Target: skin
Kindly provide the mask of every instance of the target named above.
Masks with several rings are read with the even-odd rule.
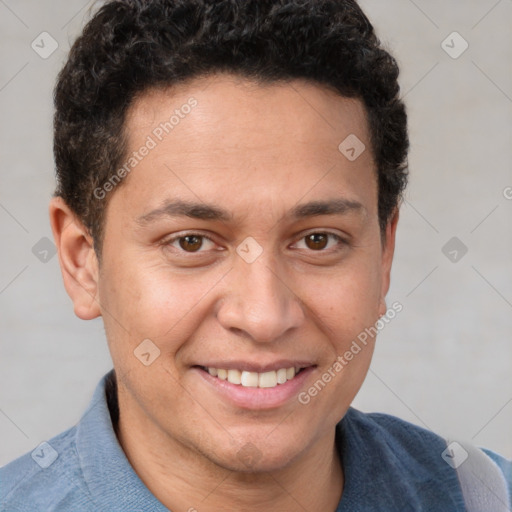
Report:
[[[343,490],[343,468],[334,448],[335,425],[343,417],[366,376],[374,347],[374,339],[305,406],[294,397],[277,407],[255,409],[236,406],[208,383],[193,366],[215,361],[248,361],[264,364],[280,359],[303,360],[315,365],[300,390],[306,391],[350,346],[357,335],[384,315],[399,212],[394,213],[382,238],[378,222],[376,173],[364,109],[360,100],[345,98],[319,85],[300,81],[262,86],[231,75],[221,74],[167,89],[147,91],[132,104],[125,124],[130,151],[138,150],[155,127],[193,96],[198,105],[151,151],[109,196],[100,265],[89,233],[60,198],[51,200],[50,215],[66,289],[73,301],[76,315],[85,320],[102,316],[118,381],[120,414],[117,436],[132,466],[153,494],[173,512],[196,509],[200,512],[238,510],[262,511],[335,510]],[[155,215],[148,223],[139,220],[171,199],[214,204],[232,214],[232,221]],[[348,200],[361,206],[342,213],[293,218],[288,213],[299,204],[334,199]],[[338,145],[350,134],[355,134],[368,148],[352,163],[338,150]],[[143,339],[151,339],[161,354],[147,367],[133,353]],[[248,237],[253,237],[264,252],[249,264],[235,250]],[[189,234],[209,235],[197,253],[169,238]],[[306,234],[328,232],[343,238],[328,237],[325,248],[307,242]],[[249,465],[244,454],[248,449],[254,456]]]

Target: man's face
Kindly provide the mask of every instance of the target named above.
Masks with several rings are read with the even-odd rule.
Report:
[[[219,465],[233,470],[268,470],[282,468],[333,433],[333,427],[345,413],[363,381],[371,360],[373,339],[339,371],[332,371],[335,360],[349,349],[354,339],[384,313],[396,223],[388,226],[387,241],[382,244],[377,212],[377,183],[366,118],[360,101],[344,98],[317,85],[298,82],[263,87],[225,74],[194,82],[172,90],[144,93],[133,105],[126,120],[130,155],[145,145],[152,147],[109,198],[97,293],[118,380],[121,420],[148,432],[158,445],[170,442]],[[350,149],[343,154],[337,147],[352,133],[367,147],[354,161]],[[297,399],[330,370],[332,379],[305,404]],[[167,134],[161,127],[179,109],[179,120]],[[229,381],[243,380],[249,387],[223,380],[223,370],[229,370]]]

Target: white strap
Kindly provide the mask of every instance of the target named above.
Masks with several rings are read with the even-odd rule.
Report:
[[[494,461],[481,450],[469,443],[453,441],[443,453],[443,458],[450,464],[450,458],[454,461],[453,466],[456,470],[463,494],[467,512],[511,512],[509,491],[503,474]]]

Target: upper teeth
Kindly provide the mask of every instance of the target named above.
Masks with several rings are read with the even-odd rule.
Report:
[[[279,384],[284,384],[287,380],[291,380],[299,372],[300,368],[290,367],[292,368],[282,368],[275,371],[271,371],[260,373],[256,372],[242,371],[235,369],[225,370],[227,369],[207,368],[209,374],[222,380],[227,380],[228,382],[246,387],[272,388]]]

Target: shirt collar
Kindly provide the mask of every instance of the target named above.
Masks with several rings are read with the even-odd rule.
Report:
[[[336,512],[349,512],[353,510],[399,510],[403,511],[424,510],[438,510],[465,511],[464,503],[455,471],[441,458],[441,454],[446,447],[445,439],[427,430],[386,414],[366,414],[350,407],[346,414],[336,427],[336,438],[344,470],[344,488],[341,500]]]
[[[106,397],[106,385],[110,382],[109,387],[112,392],[111,386],[116,376],[113,369],[99,383],[94,393],[92,401],[77,426],[77,451],[85,482],[95,503],[99,510],[142,510],[150,512],[164,512],[168,510],[149,490],[136,474],[125,455],[118,441],[113,427],[112,420]],[[112,399],[115,395],[110,394],[109,401],[115,415],[116,408]]]
[[[441,464],[440,454],[445,447],[444,441],[435,434],[411,425],[410,432],[404,426],[405,422],[382,414],[387,420],[375,421],[370,416],[350,408],[336,428],[336,442],[345,472],[345,482],[343,495],[336,512],[355,510],[419,510],[425,502],[434,503],[438,500],[442,509],[453,489],[458,489],[457,476],[446,463]],[[110,370],[98,384],[90,404],[77,426],[77,451],[84,478],[95,505],[101,510],[143,510],[147,512],[169,512],[167,508],[153,495],[140,479],[130,464],[119,443],[114,430],[119,414],[114,370]],[[461,493],[457,490],[453,510],[463,510]],[[391,434],[389,428],[382,426],[386,421],[401,425],[397,433]]]

